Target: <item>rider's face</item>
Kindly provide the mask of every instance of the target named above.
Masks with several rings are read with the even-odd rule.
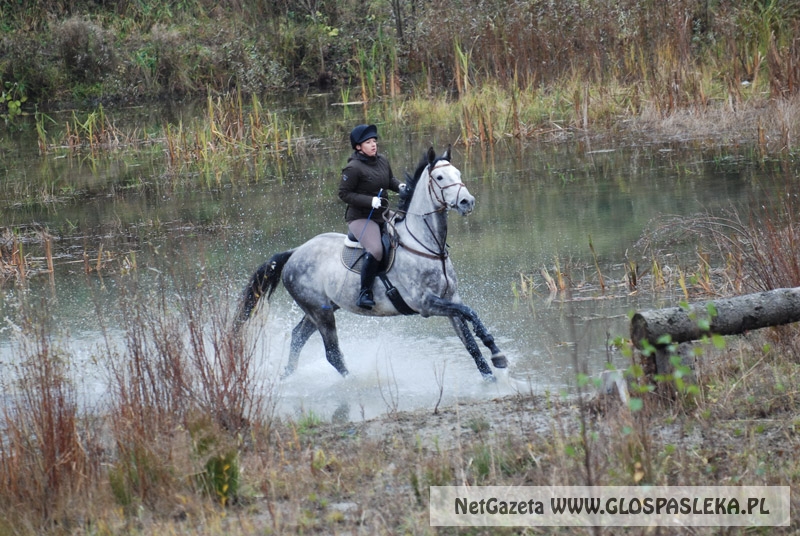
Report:
[[[377,138],[370,138],[357,146],[357,150],[370,157],[377,155]]]

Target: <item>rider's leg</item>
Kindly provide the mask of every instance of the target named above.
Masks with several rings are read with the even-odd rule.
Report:
[[[370,309],[375,306],[374,295],[373,297],[372,287],[377,273],[379,261],[368,251],[364,256],[364,263],[361,272],[361,284],[359,296],[357,302],[358,307],[366,309]]]
[[[372,290],[375,278],[377,274],[379,264],[383,256],[380,227],[376,222],[369,220],[357,220],[349,223],[349,230],[357,237],[359,237],[359,241],[366,251],[361,272],[361,284],[359,296],[357,302],[357,306],[366,309],[370,309],[375,306]]]

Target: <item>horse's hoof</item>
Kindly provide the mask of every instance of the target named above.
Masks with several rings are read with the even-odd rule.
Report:
[[[491,359],[493,366],[500,369],[508,367],[508,362],[506,357],[502,354],[497,354],[499,355],[492,356]]]
[[[482,374],[484,382],[487,383],[493,383],[497,381],[496,377],[490,372],[491,373],[486,373]]]
[[[288,366],[279,377],[281,381],[286,379],[294,373],[294,369],[290,369]]]

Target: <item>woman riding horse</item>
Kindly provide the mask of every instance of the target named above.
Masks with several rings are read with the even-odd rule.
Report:
[[[447,247],[447,214],[452,210],[465,217],[473,211],[475,200],[462,180],[460,171],[452,164],[450,147],[438,158],[431,147],[413,175],[407,180],[397,212],[402,217],[393,219],[397,246],[387,278],[408,309],[424,318],[433,316],[448,317],[484,379],[494,379],[493,372],[470,330],[471,323],[475,336],[491,351],[491,361],[495,368],[503,369],[508,366],[507,360],[476,312],[462,302],[458,292],[458,281]],[[355,281],[349,282],[350,267],[341,259],[346,236],[339,233],[323,233],[290,250],[275,254],[255,271],[244,291],[234,327],[237,333],[247,320],[262,297],[268,299],[281,282],[304,314],[292,331],[289,355],[284,377],[296,371],[301,350],[314,333],[321,334],[327,361],[343,376],[349,374],[338,342],[335,315],[339,309],[366,316],[395,316],[408,313],[401,310],[387,292],[372,296],[374,304],[370,310],[357,306],[359,289]],[[364,145],[366,135],[375,136],[377,131],[368,127],[355,129],[353,145]],[[388,171],[383,179],[392,186],[391,175]],[[377,163],[381,160],[371,153]],[[361,196],[371,199],[367,193]]]
[[[339,198],[347,204],[345,217],[349,230],[357,239],[366,252],[361,273],[361,286],[356,305],[370,311],[375,305],[372,288],[383,253],[381,239],[382,228],[385,223],[385,211],[388,207],[388,189],[399,193],[404,186],[393,174],[387,158],[377,152],[377,140],[378,134],[376,125],[362,125],[355,126],[350,135],[351,145],[354,151],[343,170],[338,192]]]

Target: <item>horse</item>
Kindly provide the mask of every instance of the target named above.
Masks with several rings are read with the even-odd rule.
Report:
[[[493,366],[498,369],[506,369],[509,364],[475,311],[462,302],[457,291],[457,277],[448,251],[447,236],[448,213],[452,208],[465,217],[474,210],[475,200],[461,179],[461,172],[451,163],[451,146],[438,158],[432,146],[423,156],[413,176],[406,175],[406,188],[401,194],[397,210],[388,218],[389,254],[383,257],[392,264],[376,278],[375,285],[382,281],[388,292],[374,292],[376,304],[370,311],[356,306],[361,280],[357,275],[349,276],[354,270],[353,263],[345,261],[343,250],[347,237],[340,233],[322,233],[295,248],[274,255],[257,269],[245,287],[235,321],[236,333],[250,317],[260,298],[265,296],[268,301],[280,282],[305,314],[292,331],[289,358],[282,377],[290,376],[296,370],[301,349],[316,331],[322,336],[327,361],[343,376],[349,375],[336,335],[335,313],[341,309],[360,315],[383,317],[418,313],[421,317],[443,316],[448,318],[485,380],[495,380],[494,374],[469,328],[471,322],[475,334],[490,351]]]

